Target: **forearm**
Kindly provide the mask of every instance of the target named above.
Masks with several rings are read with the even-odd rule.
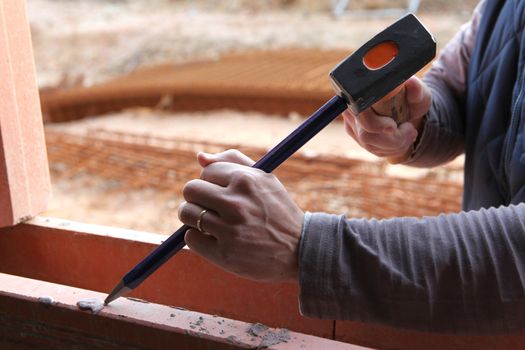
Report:
[[[474,333],[518,330],[525,326],[525,205],[422,218],[399,218],[379,221],[359,219],[347,220],[341,216],[322,214],[308,214],[305,219],[299,254],[301,297],[301,310],[305,315],[322,318],[354,320],[419,330]]]

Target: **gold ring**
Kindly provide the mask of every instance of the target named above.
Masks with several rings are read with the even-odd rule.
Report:
[[[204,209],[199,213],[196,225],[196,228],[201,232],[205,231],[202,228],[202,220],[204,215],[208,210],[206,209]]]

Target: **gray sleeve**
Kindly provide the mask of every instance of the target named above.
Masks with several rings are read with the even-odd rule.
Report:
[[[426,120],[425,126],[418,145],[412,155],[404,164],[419,167],[432,167],[448,162],[463,152],[464,144],[464,127],[463,103],[466,85],[468,67],[474,46],[479,25],[485,5],[485,0],[483,0],[477,6],[470,21],[461,27],[452,40],[442,49],[438,58],[433,64],[431,68],[425,75],[423,79],[432,92],[432,104]]]
[[[320,213],[306,213],[299,249],[300,307],[304,315],[319,318],[350,320],[434,332],[475,333],[488,333],[512,331],[525,328],[525,204],[421,218],[397,218],[385,220],[347,219],[343,216]]]

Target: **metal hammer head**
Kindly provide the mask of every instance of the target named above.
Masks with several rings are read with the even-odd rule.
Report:
[[[377,35],[340,63],[329,73],[334,87],[338,94],[343,97],[352,111],[357,114],[369,107],[416,73],[435,57],[436,51],[436,43],[432,35],[413,14],[407,14]]]

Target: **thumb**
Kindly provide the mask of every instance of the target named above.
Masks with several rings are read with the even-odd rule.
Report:
[[[214,154],[202,152],[197,153],[197,157],[198,161],[201,166],[204,167],[216,162],[227,162],[234,163],[247,166],[252,166],[255,162],[250,158],[238,150],[231,149],[226,151]]]
[[[430,108],[432,101],[432,96],[429,88],[423,81],[416,77],[412,77],[405,83],[406,89],[406,99],[409,106],[410,112],[412,119],[418,119],[422,117],[427,113]]]

